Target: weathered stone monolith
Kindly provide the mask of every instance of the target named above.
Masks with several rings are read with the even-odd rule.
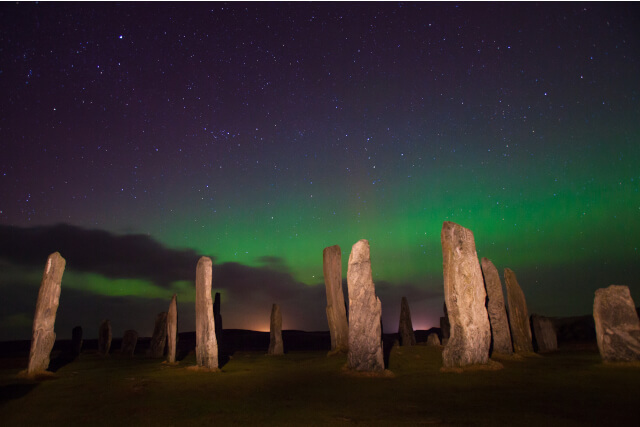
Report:
[[[416,344],[415,334],[413,329],[410,310],[406,297],[403,296],[401,302],[401,308],[399,326],[398,331],[399,337],[399,341],[401,346],[411,346]]]
[[[597,343],[602,359],[606,362],[627,362],[640,360],[640,322],[628,286],[612,285],[606,288],[598,289],[595,293],[593,315],[595,323]]]
[[[440,346],[441,344],[440,339],[436,333],[432,333],[428,335],[427,340],[427,345],[430,346]]]
[[[217,291],[214,298],[213,309],[215,326],[215,330],[216,340],[219,348],[220,348],[222,337],[222,328],[221,305],[221,294]]]
[[[71,352],[74,357],[78,356],[81,352],[82,347],[83,343],[83,331],[81,326],[77,326],[72,329],[72,348]]]
[[[212,262],[210,258],[204,256],[198,261],[196,275],[196,353],[197,365],[207,369],[214,370],[218,370],[218,348],[215,333],[215,323],[213,315],[213,304],[211,295],[212,279]]]
[[[107,318],[100,324],[99,330],[98,343],[98,352],[103,356],[108,356],[110,348],[112,339],[112,332],[110,322]]]
[[[156,317],[153,334],[150,343],[149,352],[149,356],[153,358],[162,358],[165,350],[167,338],[167,312],[160,312]]]
[[[170,303],[167,315],[167,361],[170,363],[175,363],[176,359],[177,337],[177,296],[178,295],[174,294]]]
[[[498,271],[492,262],[486,258],[482,258],[481,264],[487,296],[487,309],[490,322],[492,337],[492,352],[496,353],[509,355],[513,353],[508,317],[507,317],[502,286]]]
[[[504,272],[504,276],[507,293],[509,312],[508,314],[514,351],[517,353],[533,353],[532,339],[527,306],[524,294],[518,283],[515,273],[510,268],[505,268]]]
[[[455,223],[447,221],[442,224],[441,241],[443,253],[443,267],[445,300],[451,327],[451,335],[443,352],[443,368],[460,368],[471,365],[484,364],[489,363],[489,351],[491,340],[490,326],[485,305],[486,294],[481,269],[478,261],[473,232]]]
[[[273,304],[271,313],[270,322],[270,342],[268,350],[268,355],[283,355],[284,353],[283,349],[282,330],[282,317],[280,309],[277,304]]]
[[[327,247],[323,250],[323,271],[326,290],[327,305],[326,310],[331,339],[331,353],[344,353],[348,352],[349,332],[342,283],[342,272],[341,249],[337,244],[333,246]]]
[[[381,303],[375,292],[375,286],[372,279],[369,242],[363,239],[354,244],[349,257],[347,277],[349,301],[349,344],[347,356],[347,367],[352,370],[359,371],[384,371],[384,365],[381,330]]]
[[[552,352],[557,350],[557,336],[551,319],[543,316],[532,314],[530,318],[531,329],[533,333],[533,340],[537,346],[536,350],[540,353]]]
[[[61,282],[66,263],[65,259],[57,251],[49,256],[44,271],[38,295],[33,323],[31,344],[27,371],[27,375],[31,376],[46,371],[49,365],[51,351],[55,342],[56,335],[54,331],[54,327],[61,289]]]
[[[134,330],[126,330],[123,335],[121,346],[121,354],[126,357],[133,357],[135,352],[136,347],[138,338],[138,333]]]

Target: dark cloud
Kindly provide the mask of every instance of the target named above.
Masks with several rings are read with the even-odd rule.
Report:
[[[60,225],[23,228],[0,225],[0,257],[15,264],[42,267],[49,254],[58,250],[67,261],[67,267],[78,271],[98,273],[110,278],[132,278],[147,279],[160,286],[166,286],[173,281],[191,279],[198,259],[198,254],[192,250],[177,250],[167,248],[148,236],[142,235],[117,235],[101,230],[89,230],[64,224]]]

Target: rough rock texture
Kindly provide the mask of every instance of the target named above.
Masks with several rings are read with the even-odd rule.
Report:
[[[162,358],[165,350],[167,338],[167,312],[162,312],[157,315],[155,322],[153,334],[150,343],[149,352],[149,356],[153,358]]]
[[[491,338],[490,326],[485,305],[486,294],[482,274],[477,256],[473,232],[455,223],[447,221],[442,224],[441,241],[443,253],[443,267],[445,300],[451,327],[451,335],[443,352],[443,368],[459,368],[471,365],[488,363]]]
[[[514,351],[517,353],[533,353],[532,338],[527,307],[524,294],[517,281],[515,273],[510,268],[505,268],[504,275],[507,292],[509,311],[509,318]]]
[[[450,325],[447,308],[446,305],[446,301],[443,305],[444,316],[440,318],[440,325],[442,337],[442,345],[445,345],[448,340],[450,337]]]
[[[55,342],[56,335],[54,331],[54,327],[61,289],[61,282],[66,263],[65,259],[57,251],[49,256],[44,271],[38,296],[33,323],[32,338],[27,371],[27,375],[32,375],[37,373],[46,371],[49,365],[51,351]]]
[[[530,319],[531,329],[533,333],[533,340],[536,345],[536,350],[541,353],[557,351],[558,347],[556,333],[551,319],[543,316],[532,314]]]
[[[381,303],[375,292],[375,286],[372,280],[369,241],[361,240],[353,245],[349,259],[347,277],[349,301],[349,346],[347,356],[347,365],[349,369],[357,371],[384,371],[384,365],[381,329]]]
[[[603,360],[609,362],[634,361],[640,360],[640,322],[628,286],[612,285],[606,288],[598,289],[595,293],[593,316],[595,321],[596,335],[598,347]]]
[[[215,326],[215,330],[216,340],[219,346],[221,345],[222,333],[222,328],[221,305],[221,294],[217,291],[214,298],[213,309]]]
[[[128,357],[133,357],[135,350],[138,338],[138,333],[134,330],[126,330],[123,336],[121,346],[121,355]]]
[[[166,331],[167,335],[167,361],[170,363],[175,363],[176,359],[177,333],[177,324],[178,320],[177,315],[177,296],[178,295],[174,294],[170,303],[167,315],[167,327]]]
[[[212,262],[210,258],[202,256],[198,262],[196,274],[196,357],[198,366],[213,370],[217,370],[218,366],[218,348],[215,333],[215,325],[213,313],[213,304],[211,295],[212,279]]]
[[[508,354],[512,354],[513,352],[508,318],[506,312],[502,287],[498,271],[492,262],[486,258],[482,258],[481,263],[487,297],[487,309],[489,317],[492,335],[493,353]]]
[[[270,324],[270,342],[268,350],[268,355],[283,355],[284,353],[283,349],[282,330],[282,317],[280,309],[277,304],[273,304],[271,313]]]
[[[428,346],[440,346],[441,344],[440,340],[437,334],[435,333],[430,333],[427,338],[427,342],[426,342]]]
[[[323,250],[323,269],[326,291],[327,304],[326,311],[331,339],[331,351],[347,353],[349,340],[348,336],[349,330],[347,319],[342,282],[342,272],[341,249],[337,244],[333,246],[327,247]]]
[[[402,297],[401,304],[401,308],[398,332],[399,336],[399,341],[401,346],[411,346],[416,344],[416,340],[412,324],[411,315],[409,305],[406,297]]]
[[[81,326],[75,326],[72,331],[72,354],[74,357],[80,355],[83,343],[83,331]]]
[[[109,353],[112,339],[112,332],[110,322],[107,318],[101,323],[99,328],[98,345],[98,353],[106,357]]]

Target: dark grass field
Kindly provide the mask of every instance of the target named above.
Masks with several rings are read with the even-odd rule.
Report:
[[[138,354],[132,359],[120,358],[116,352],[105,360],[89,348],[77,358],[59,367],[51,379],[36,381],[18,378],[17,373],[26,367],[26,358],[15,352],[0,359],[0,424],[4,426],[57,425],[61,426],[116,425],[170,426],[195,425],[428,425],[633,426],[638,425],[640,386],[640,366],[606,366],[592,347],[562,351],[552,354],[516,360],[499,360],[505,366],[503,370],[468,372],[461,374],[440,372],[442,347],[397,347],[387,339],[390,377],[356,377],[345,372],[346,355],[327,357],[325,350],[305,351],[291,349],[283,356],[266,356],[263,351],[235,351],[225,356],[226,362],[218,374],[187,369],[195,364],[195,356],[191,351],[174,367]]]

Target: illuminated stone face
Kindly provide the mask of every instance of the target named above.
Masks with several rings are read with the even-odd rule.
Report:
[[[213,311],[213,303],[211,294],[212,278],[212,259],[202,256],[198,262],[196,272],[196,357],[198,366],[213,370],[218,369],[218,348],[215,333],[215,325]]]
[[[268,350],[268,355],[280,355],[284,354],[283,348],[282,331],[282,317],[280,309],[277,304],[273,304],[271,313],[270,322],[270,344]]]
[[[327,302],[326,311],[331,339],[331,350],[335,352],[348,352],[348,328],[342,283],[341,248],[337,245],[323,249],[323,272],[325,284]]]
[[[602,359],[608,362],[631,361],[640,360],[640,322],[628,286],[612,285],[606,288],[598,289],[595,294],[593,314],[595,322],[597,342]]]
[[[485,305],[486,294],[481,270],[478,262],[473,232],[457,224],[450,222],[444,222],[441,233],[441,239],[443,258],[444,292],[449,321],[451,326],[450,337],[443,352],[443,367],[448,368],[457,368],[477,364],[487,364],[489,360],[490,334],[490,326]]]
[[[532,337],[526,300],[523,292],[517,280],[515,273],[510,268],[505,268],[504,275],[509,307],[509,319],[514,351],[517,353],[533,353]]]
[[[493,263],[487,258],[482,258],[481,264],[487,296],[487,309],[490,321],[492,335],[493,349],[493,353],[508,354],[513,353],[509,324],[505,306],[503,293],[500,278],[497,270]]]

